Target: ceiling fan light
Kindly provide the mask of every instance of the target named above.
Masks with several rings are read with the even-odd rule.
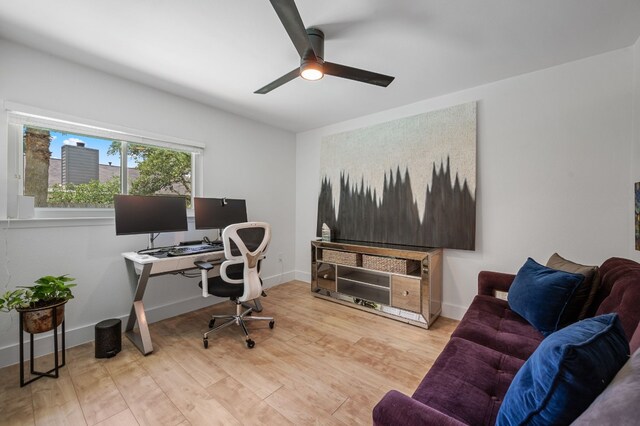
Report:
[[[322,65],[318,63],[314,62],[308,62],[302,64],[300,68],[300,73],[301,77],[307,80],[313,81],[321,79],[324,75]]]

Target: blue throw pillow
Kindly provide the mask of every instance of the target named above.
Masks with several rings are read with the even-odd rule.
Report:
[[[558,330],[560,319],[569,301],[578,287],[584,279],[583,275],[561,271],[549,268],[539,264],[529,257],[528,259],[518,272],[509,290],[508,297],[508,302],[511,309],[524,318],[539,331],[546,336]]]
[[[514,378],[505,396],[497,416],[496,425],[537,425],[568,424],[578,417],[605,388],[629,357],[629,346],[618,316],[614,313],[583,320],[573,324],[547,337],[520,369]]]

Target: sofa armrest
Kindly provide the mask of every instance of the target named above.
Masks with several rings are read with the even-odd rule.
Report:
[[[516,275],[489,271],[481,271],[478,276],[478,295],[484,295],[495,296],[495,291],[508,292],[511,285]]]
[[[373,409],[373,423],[375,426],[392,425],[406,425],[445,426],[463,426],[464,424],[456,419],[448,416],[426,405],[395,390],[390,390]]]

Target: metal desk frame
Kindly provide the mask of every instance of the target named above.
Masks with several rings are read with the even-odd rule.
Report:
[[[140,255],[135,252],[122,253],[126,263],[129,281],[134,291],[132,306],[125,330],[125,334],[135,346],[139,349],[142,354],[147,355],[153,352],[153,347],[149,330],[143,301],[143,297],[150,277],[197,269],[193,262],[198,261],[207,261],[216,265],[210,276],[218,274],[219,266],[224,260],[224,252],[220,251],[210,252],[183,256],[158,258],[150,255]],[[133,330],[137,321],[139,330]]]

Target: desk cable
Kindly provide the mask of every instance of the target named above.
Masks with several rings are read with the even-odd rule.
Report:
[[[175,275],[180,275],[186,278],[199,278],[201,277],[201,273],[200,272],[196,273],[190,273],[185,271],[181,271],[181,272],[172,273]]]

